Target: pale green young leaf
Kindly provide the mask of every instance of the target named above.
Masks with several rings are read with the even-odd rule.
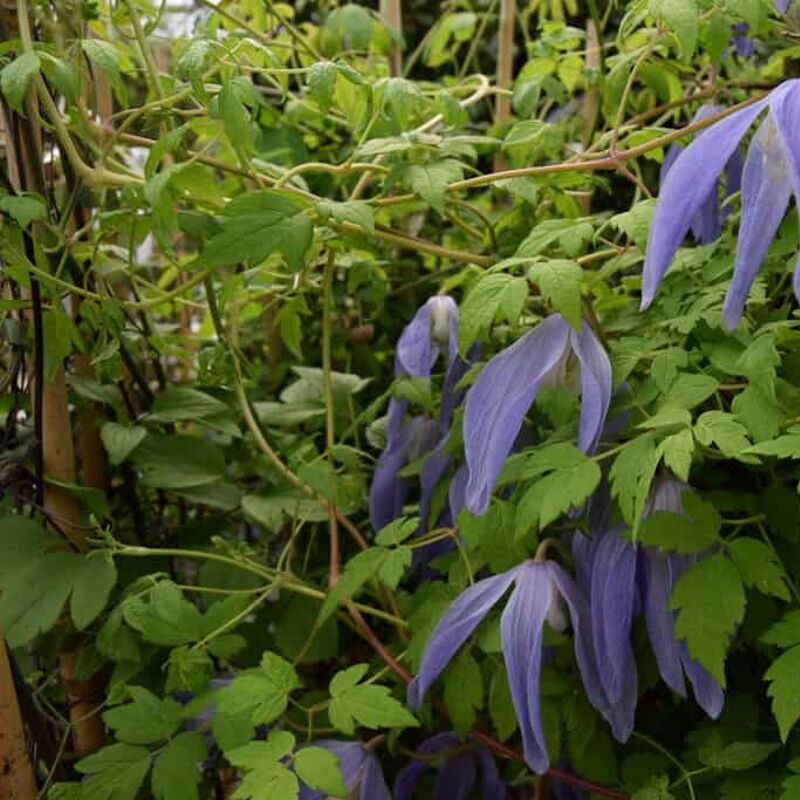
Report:
[[[699,10],[696,0],[649,0],[649,10],[652,15],[674,33],[679,43],[682,57],[686,60],[690,59],[696,47],[699,28]]]
[[[322,624],[341,604],[355,595],[367,581],[375,575],[383,562],[385,555],[385,550],[378,548],[371,548],[358,554],[348,561],[340,578],[323,603],[319,613],[318,624]]]
[[[737,567],[746,586],[754,588],[763,594],[777,597],[786,601],[790,600],[790,594],[786,582],[784,570],[776,553],[762,541],[749,537],[739,537],[729,543],[730,556]]]
[[[685,491],[682,498],[684,514],[678,514],[663,510],[653,513],[642,523],[638,533],[638,539],[645,545],[659,548],[666,551],[687,554],[701,553],[714,545],[718,540],[721,527],[721,517],[712,504],[703,501],[700,496],[690,491]]]
[[[160,581],[146,597],[141,595],[130,595],[123,601],[122,611],[125,622],[131,627],[139,632],[146,641],[163,646],[179,646],[199,640],[202,635],[202,618],[196,606],[189,602],[175,585],[168,581]]]
[[[336,64],[330,61],[318,61],[309,66],[306,78],[309,93],[317,104],[323,114],[327,113],[332,103],[338,70]]]
[[[524,279],[513,277],[504,273],[490,273],[479,280],[472,288],[462,306],[460,311],[458,336],[460,353],[465,353],[474,340],[489,328],[498,311],[511,299],[515,306],[519,306],[519,297],[523,300],[527,295],[527,285]]]
[[[669,436],[664,439],[661,445],[664,463],[676,477],[684,481],[688,481],[694,450],[694,441],[691,430],[686,429]]]
[[[9,194],[0,189],[0,211],[9,215],[22,229],[26,228],[32,221],[47,220],[47,209],[45,203],[39,195],[33,193],[17,194]]]
[[[580,329],[582,319],[581,310],[581,282],[583,273],[579,264],[571,260],[556,259],[540,262],[532,265],[528,272],[528,279],[537,284],[544,299],[552,305],[555,311],[559,312],[576,330]]]
[[[457,657],[448,667],[444,676],[444,691],[443,698],[451,721],[456,732],[463,737],[474,725],[477,712],[483,708],[483,684],[481,672],[477,662],[467,651]]]
[[[289,800],[298,797],[299,785],[296,775],[280,761],[290,754],[294,746],[294,736],[284,731],[272,731],[266,742],[252,741],[240,747],[226,752],[226,756],[231,763],[244,771],[244,775],[232,797],[236,800],[275,800],[279,798]]]
[[[41,65],[39,57],[36,53],[31,52],[22,54],[5,66],[0,73],[0,90],[14,109],[24,115],[23,103],[30,84],[39,73]]]
[[[127,689],[132,702],[108,710],[103,713],[103,721],[114,732],[117,739],[130,744],[143,744],[154,743],[169,738],[180,726],[182,718],[182,706],[171,698],[161,699],[144,688],[130,685]]]
[[[371,234],[375,232],[375,216],[372,207],[363,201],[338,202],[330,200],[322,200],[316,203],[317,211],[323,219],[329,218],[338,223],[350,223],[358,226]]]
[[[610,470],[610,477],[612,496],[617,499],[625,521],[630,525],[634,525],[641,517],[654,473],[661,455],[656,448],[654,440],[650,435],[636,438],[616,456]]]
[[[80,772],[87,776],[82,783],[80,796],[81,800],[135,800],[139,790],[150,769],[151,759],[149,750],[143,747],[122,743],[117,743],[106,747],[78,762],[74,767]]]
[[[88,39],[82,39],[80,43],[82,50],[92,64],[102,70],[113,82],[117,82],[120,77],[120,59],[118,51],[110,42],[97,38],[90,38]]]
[[[490,686],[489,697],[489,712],[497,735],[501,742],[507,741],[517,729],[517,722],[505,669],[502,665],[495,672]]]
[[[443,215],[445,208],[445,198],[448,185],[463,178],[463,170],[460,163],[451,159],[446,159],[439,161],[432,161],[425,164],[414,164],[409,167],[408,174],[412,190],[438,212]]]
[[[717,410],[706,412],[700,415],[695,424],[694,435],[701,444],[707,447],[714,443],[727,458],[738,458],[750,444],[746,429],[733,415]]]

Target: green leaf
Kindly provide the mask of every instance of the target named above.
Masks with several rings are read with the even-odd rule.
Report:
[[[339,764],[339,760],[333,752],[322,747],[308,746],[298,750],[294,757],[293,762],[294,769],[300,779],[312,790],[316,789],[321,791],[324,795],[339,798],[344,798],[348,795]]]
[[[800,610],[788,611],[779,622],[775,623],[762,635],[761,640],[766,643],[778,646],[784,648],[800,644]]]
[[[718,541],[721,524],[720,515],[712,505],[703,501],[695,492],[684,491],[682,499],[684,514],[677,514],[666,511],[657,511],[648,517],[641,525],[638,536],[642,544],[684,554],[700,553],[708,549]]]
[[[503,273],[491,273],[481,278],[472,288],[460,310],[458,336],[459,351],[464,355],[474,340],[489,328],[498,311],[502,308],[507,319],[512,323],[521,311],[528,292],[527,282],[522,278],[515,278]]]
[[[700,415],[695,424],[694,435],[701,444],[707,447],[714,443],[727,458],[738,458],[750,445],[746,428],[731,414],[716,410],[706,412]]]
[[[309,67],[306,77],[309,93],[318,105],[323,114],[327,113],[332,103],[338,70],[335,63],[328,61],[317,61]]]
[[[719,385],[718,381],[709,375],[681,373],[671,387],[664,402],[664,407],[669,406],[689,410],[702,403],[716,391]]]
[[[10,216],[23,230],[33,221],[47,219],[47,209],[45,203],[39,195],[31,193],[19,194],[7,194],[0,188],[0,210]]]
[[[679,43],[682,57],[686,60],[690,59],[694,52],[696,46],[699,28],[699,10],[695,0],[649,0],[649,10],[658,22],[662,23],[674,33]]]
[[[130,686],[126,688],[133,702],[110,709],[102,714],[103,720],[107,726],[113,730],[117,739],[132,744],[145,744],[158,742],[168,738],[181,726],[183,706],[170,698],[161,699],[142,687]]]
[[[226,135],[234,147],[242,151],[248,151],[252,146],[252,138],[250,118],[250,114],[244,102],[252,97],[253,87],[250,78],[245,76],[238,76],[224,81],[218,98],[220,115],[223,121]]]
[[[770,441],[761,442],[747,448],[744,452],[747,455],[773,456],[784,459],[796,459],[800,458],[800,434],[786,434]]]
[[[229,714],[249,713],[253,725],[268,724],[272,722],[284,712],[288,704],[291,692],[300,686],[300,681],[293,666],[276,654],[269,652],[264,652],[259,667],[235,678],[231,684],[221,689],[217,694],[218,704]]]
[[[610,471],[610,477],[612,496],[617,499],[625,521],[635,527],[641,518],[655,471],[660,459],[660,455],[651,436],[642,436],[629,443],[615,459]]]
[[[370,234],[374,233],[375,227],[375,218],[373,208],[363,201],[338,202],[327,200],[321,200],[316,203],[317,210],[323,219],[329,218],[338,223],[351,223],[357,225]]]
[[[524,475],[549,473],[525,491],[518,504],[516,538],[525,534],[530,527],[540,531],[570,509],[579,507],[595,490],[601,479],[601,472],[598,464],[572,445],[563,444],[536,452],[527,461]],[[556,453],[560,454],[555,466],[551,459]],[[567,461],[561,461],[562,455],[566,455]]]
[[[130,595],[123,601],[122,608],[125,621],[129,626],[140,632],[146,641],[159,645],[172,647],[187,644],[199,640],[203,634],[202,618],[197,608],[184,597],[182,591],[169,581],[160,581],[152,590],[147,597],[140,595]]]
[[[677,640],[685,639],[690,656],[700,662],[724,688],[725,684],[724,662],[731,636],[735,628],[743,619],[746,603],[744,590],[738,571],[728,558],[718,553],[698,562],[682,575],[673,588],[670,607],[678,612],[676,620],[675,633]]]
[[[105,448],[109,455],[109,463],[114,466],[121,464],[132,453],[145,437],[147,430],[140,426],[133,426],[112,422],[105,422],[101,429],[101,439]]]
[[[507,741],[517,729],[517,721],[508,683],[505,667],[501,665],[495,672],[490,686],[489,697],[489,712],[498,738],[503,742]]]
[[[78,762],[74,767],[80,772],[87,776],[81,786],[81,800],[134,800],[150,768],[151,760],[149,749],[122,743],[118,743],[106,747]]]
[[[775,596],[788,602],[791,598],[789,590],[785,580],[784,570],[776,553],[762,541],[748,537],[740,537],[730,542],[728,546],[731,558],[737,567],[746,586],[758,589],[762,594]]]
[[[223,478],[225,466],[224,457],[221,450],[213,443],[197,436],[181,435],[169,435],[150,433],[132,453],[132,461],[141,474],[142,482],[148,486],[164,489],[176,489],[189,488],[214,482]]]
[[[231,764],[244,770],[244,776],[232,797],[236,800],[271,800],[296,798],[299,791],[298,778],[280,761],[290,754],[294,746],[294,736],[284,731],[272,731],[266,742],[252,741],[241,747],[227,751],[226,756]]]
[[[157,396],[147,416],[148,420],[160,423],[167,423],[204,418],[228,412],[228,406],[223,402],[199,390],[183,387],[174,387],[168,389]]]
[[[464,736],[474,726],[477,712],[483,708],[483,682],[479,665],[467,651],[457,657],[446,670],[444,678],[444,691],[443,698],[454,729],[460,736]]]
[[[113,82],[117,82],[120,77],[120,60],[119,55],[115,47],[109,42],[99,39],[92,38],[81,40],[80,45],[84,53],[93,64],[104,72],[111,78]]]
[[[798,676],[800,672],[800,646],[795,646],[785,652],[776,660],[772,664],[765,675],[765,679],[771,682],[767,694],[772,700],[772,710],[778,725],[782,741],[786,742],[791,729],[800,718],[800,693],[797,689]]]
[[[593,234],[593,228],[591,224],[582,220],[568,219],[548,219],[537,224],[519,246],[514,255],[521,258],[533,257],[539,255],[552,245],[558,243],[570,255],[577,255],[584,243],[590,239]]]
[[[375,542],[380,545],[387,546],[396,545],[400,544],[413,535],[419,526],[419,517],[399,517],[391,522],[379,531],[375,537]]]
[[[417,194],[433,208],[443,215],[445,208],[445,200],[448,184],[461,180],[463,176],[463,170],[459,162],[451,159],[447,159],[424,164],[412,164],[408,171],[411,188]]]
[[[377,548],[371,548],[358,554],[349,560],[340,578],[323,603],[319,613],[318,624],[322,624],[341,604],[353,596],[371,578],[376,574],[384,559],[385,551]]]
[[[688,481],[694,450],[694,441],[691,430],[686,429],[669,436],[664,439],[660,447],[663,453],[664,464],[681,480]]]
[[[257,192],[248,192],[238,196],[228,203],[221,221],[222,231],[212,238],[193,265],[200,267],[228,266],[243,262],[257,266],[272,253],[278,251],[283,254],[290,269],[296,271],[301,268],[313,239],[313,223],[300,203],[275,190],[264,190]]]
[[[709,765],[722,769],[737,770],[747,770],[761,763],[781,746],[775,743],[753,742],[736,742],[725,747],[714,763]]]
[[[0,90],[14,109],[24,115],[23,103],[30,83],[39,73],[41,66],[39,57],[34,53],[24,53],[8,64],[0,72]]]
[[[354,733],[356,724],[375,729],[386,727],[417,727],[419,723],[403,704],[391,697],[388,687],[372,684],[359,684],[369,668],[367,664],[358,664],[342,672],[338,672],[330,682],[331,701],[328,710],[330,721],[337,729],[350,736]]]
[[[581,284],[583,272],[580,266],[577,262],[569,260],[550,260],[534,264],[528,271],[528,279],[537,284],[544,299],[552,305],[576,330],[580,329],[582,319],[581,310]]]
[[[35,520],[23,515],[10,514],[0,517],[0,591],[5,588],[6,581],[13,580],[18,572],[41,558],[48,548],[62,544],[60,537],[51,533]]]
[[[75,566],[72,577],[72,591],[70,605],[71,616],[78,630],[83,630],[95,619],[105,607],[112,588],[117,584],[117,574],[114,562],[107,553],[96,552],[85,556],[78,555],[74,560]]]
[[[152,770],[151,783],[155,800],[199,800],[199,789],[203,776],[202,771],[199,767],[206,758],[207,750],[202,733],[194,731],[177,734],[160,752]]]

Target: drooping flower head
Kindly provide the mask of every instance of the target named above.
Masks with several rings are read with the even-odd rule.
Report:
[[[582,322],[580,333],[575,331],[560,314],[553,314],[524,336],[490,360],[466,395],[463,432],[469,477],[466,492],[466,505],[472,513],[481,514],[487,509],[491,493],[505,461],[523,424],[524,418],[540,389],[564,383],[568,375],[569,362],[574,354],[579,365],[582,400],[579,424],[578,445],[584,452],[591,452],[598,443],[610,402],[612,385],[610,364],[607,354],[589,326]]]
[[[636,616],[643,616],[662,680],[679,695],[687,697],[684,675],[693,687],[696,701],[711,718],[716,718],[721,711],[724,699],[721,687],[701,665],[689,656],[685,642],[676,641],[674,615],[668,604],[674,583],[697,559],[634,544],[621,535],[622,530],[617,528],[605,531],[593,544],[590,555],[589,586],[592,639],[602,690],[606,699],[607,716],[616,739],[625,742],[633,730],[638,691],[636,662],[631,644],[631,625]],[[647,514],[664,511],[683,515],[682,495],[687,485],[670,477],[658,479],[651,493]]]
[[[349,798],[360,800],[391,800],[391,794],[386,784],[380,764],[374,753],[366,749],[362,743],[332,740],[321,740],[313,742],[314,746],[323,748],[333,753],[339,761],[339,767]],[[298,800],[326,800],[328,796],[319,791],[311,789],[301,782]]]
[[[550,761],[545,740],[540,704],[540,682],[544,623],[562,633],[571,622],[574,633],[575,655],[588,696],[592,702],[604,703],[591,648],[588,610],[585,597],[567,572],[553,561],[529,560],[504,573],[483,579],[466,589],[446,611],[429,638],[422,659],[419,673],[409,685],[407,697],[410,707],[418,708],[429,688],[480,623],[513,585],[513,590],[501,618],[502,647],[511,695],[522,738],[524,758],[531,769],[540,775],[547,771]]]
[[[407,400],[391,398],[387,418],[387,444],[376,465],[369,500],[371,523],[377,531],[399,516],[411,485],[409,481],[397,475],[404,466],[434,448],[441,437],[440,426],[435,420],[423,416],[406,419],[408,404]],[[419,308],[412,320],[403,331],[398,341],[395,362],[395,377],[428,378],[440,353],[445,352],[449,371],[458,363],[457,348],[458,309],[453,299],[447,296],[434,296]],[[453,401],[443,399],[443,407]]]
[[[414,789],[426,770],[432,765],[429,756],[442,753],[442,760],[436,765],[437,773],[431,800],[466,800],[470,797],[474,787],[479,786],[481,800],[505,800],[507,793],[506,787],[500,776],[494,759],[485,747],[467,744],[466,748],[454,732],[444,732],[427,739],[415,750],[415,755],[422,757],[412,761],[398,772],[394,786],[394,800],[411,800]]]
[[[743,22],[732,25],[732,40],[734,48],[739,56],[746,59],[752,57],[756,51],[756,39],[747,35],[750,27],[747,22]]]
[[[669,265],[697,215],[716,185],[720,174],[737,150],[746,133],[762,112],[767,111],[748,148],[742,176],[742,209],[733,279],[726,296],[722,320],[727,329],[734,329],[740,321],[747,296],[769,246],[787,209],[791,195],[800,196],[800,140],[797,135],[800,124],[800,79],[785,81],[767,96],[719,121],[704,131],[677,157],[662,186],[649,234],[643,274],[642,309],[648,308]],[[800,298],[800,268],[795,267],[794,293]]]
[[[722,230],[722,225],[730,210],[728,205],[719,206],[719,179],[713,185],[709,193],[692,219],[690,227],[694,237],[700,244],[709,244],[718,238]],[[725,185],[725,194],[726,198],[740,191],[742,174],[742,159],[737,149],[726,164],[727,179]],[[661,168],[660,183],[663,185],[671,168],[683,150],[680,145],[672,144],[668,150]],[[719,106],[704,104],[699,108],[692,121],[701,121],[721,112],[723,109]]]

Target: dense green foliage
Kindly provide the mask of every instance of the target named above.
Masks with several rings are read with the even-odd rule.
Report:
[[[40,787],[51,800],[192,800],[217,797],[291,800],[304,784],[336,798],[348,791],[332,750],[303,744],[335,738],[368,742],[390,784],[421,742],[438,731],[479,731],[513,798],[561,796],[568,785],[639,800],[800,798],[800,414],[800,335],[791,279],[799,243],[797,215],[786,214],[753,286],[742,323],[730,333],[722,325],[722,303],[731,280],[742,201],[734,193],[719,237],[701,246],[686,238],[648,311],[639,310],[644,256],[666,150],[710,124],[691,122],[703,103],[728,108],[762,94],[797,72],[800,8],[780,13],[769,0],[527,0],[516,9],[512,88],[497,89],[499,2],[404,3],[402,36],[366,4],[230,2],[176,10],[144,1],[69,3],[20,2],[4,21],[0,79],[7,127],[0,206],[3,485],[0,503],[0,625],[56,754],[38,750]],[[555,774],[539,779],[523,761],[501,647],[499,612],[492,613],[447,668],[419,712],[406,707],[405,684],[418,670],[426,642],[445,609],[470,584],[544,552],[574,574],[565,536],[593,535],[589,501],[607,494],[612,523],[640,546],[700,558],[674,585],[675,635],[725,690],[725,708],[715,722],[663,685],[642,619],[632,625],[639,679],[635,733],[621,745],[585,697],[569,631],[546,630],[540,714]],[[593,453],[574,447],[580,403],[572,384],[540,390],[487,512],[439,525],[453,477],[464,460],[462,405],[447,419],[449,464],[419,525],[420,477],[431,448],[412,449],[395,478],[410,486],[401,515],[380,531],[370,524],[368,489],[386,438],[387,403],[404,400],[408,417],[437,420],[446,389],[441,359],[427,378],[395,370],[395,343],[420,306],[437,293],[458,302],[457,351],[471,363],[458,388],[473,386],[483,363],[555,311],[574,327],[589,325],[611,358],[614,391],[607,429]],[[71,431],[102,442],[101,482],[90,480],[92,451],[77,435],[77,476],[49,474],[47,445],[62,434],[38,414],[65,373]],[[67,690],[59,677],[59,653],[75,654],[76,680],[91,685],[106,733],[104,747],[81,759],[72,749]],[[647,513],[652,482],[670,474],[689,485],[683,514]],[[53,496],[78,505],[79,524],[52,513]],[[435,772],[430,769],[413,796],[432,797]],[[402,50],[403,75],[390,76],[390,54]],[[425,566],[418,560],[434,543],[448,545]],[[496,119],[498,98],[510,98],[511,114]]]

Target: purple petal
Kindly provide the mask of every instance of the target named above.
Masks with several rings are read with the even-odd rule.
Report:
[[[501,634],[503,651],[511,695],[522,738],[525,761],[536,774],[543,774],[549,769],[549,758],[541,719],[540,696],[540,678],[542,654],[543,626],[551,606],[553,591],[546,564],[528,562],[523,565],[515,588],[501,618]]]
[[[680,646],[675,637],[674,622],[674,614],[669,608],[669,601],[674,581],[669,559],[654,549],[642,548],[640,560],[644,574],[644,614],[648,633],[661,677],[667,685],[682,697],[686,697],[686,691],[681,660]]]
[[[800,80],[796,79],[784,83],[773,92],[771,98],[771,113],[776,123],[783,146],[783,153],[789,168],[789,174],[797,203],[800,196],[800,146],[797,139],[798,124],[800,126]],[[793,283],[796,297],[800,300],[800,256],[795,271]],[[800,205],[797,212],[800,216]]]
[[[715,124],[698,136],[678,157],[669,172],[662,187],[650,229],[643,273],[642,310],[650,306],[662,278],[691,225],[692,219],[716,184],[720,174],[750,126],[766,105],[768,97],[736,112]]]
[[[684,669],[689,680],[692,685],[695,699],[698,704],[711,719],[716,719],[721,713],[724,703],[724,693],[721,687],[714,677],[698,662],[690,657],[686,648],[685,641],[681,645],[681,657]]]
[[[397,343],[395,365],[395,374],[399,376],[418,377],[428,377],[439,352],[438,345],[432,340],[431,331],[432,326],[431,322],[432,298],[419,308],[410,323],[405,327],[400,336]]]
[[[456,472],[451,481],[448,493],[448,501],[451,518],[455,522],[457,519],[458,515],[466,503],[466,489],[469,475],[468,470],[466,465],[462,465]]]
[[[775,0],[774,4],[777,10],[781,13],[785,13],[789,7],[793,0]]]
[[[612,706],[620,703],[624,691],[629,690],[630,675],[636,673],[636,665],[630,641],[636,585],[636,549],[615,531],[608,531],[597,543],[592,564],[591,583],[591,608],[593,638],[598,669],[605,694]]]
[[[487,508],[493,487],[523,422],[526,413],[536,396],[542,379],[561,359],[567,346],[570,327],[560,315],[553,314],[512,345],[491,359],[467,394],[464,421],[464,438],[469,477],[467,489],[467,506],[474,514],[482,514]]]
[[[505,784],[500,775],[495,759],[486,748],[480,747],[476,753],[476,758],[480,766],[482,777],[482,791],[481,796],[482,800],[506,800],[507,794],[507,789]]]
[[[427,531],[430,521],[430,513],[434,492],[452,464],[452,457],[447,450],[449,434],[445,434],[431,453],[425,460],[420,469],[420,485],[421,489],[419,513],[422,529]]]
[[[570,544],[571,554],[579,584],[583,587],[584,591],[590,593],[592,564],[598,539],[592,539],[576,530],[572,535]]]
[[[360,783],[359,800],[392,800],[390,792],[386,784],[380,764],[377,758],[374,754],[370,753],[367,756],[365,768]]]
[[[419,708],[427,691],[455,654],[514,581],[520,568],[515,568],[504,573],[484,579],[464,590],[448,609],[435,627],[426,645],[418,675],[410,683],[407,690],[407,703],[413,708]]]
[[[605,694],[598,670],[592,639],[591,619],[589,605],[586,597],[570,576],[559,565],[548,561],[547,567],[554,582],[568,606],[573,628],[575,653],[582,679],[589,701],[611,724],[613,734],[617,740],[623,742],[628,739],[633,730],[635,709],[637,700],[636,672],[626,674],[627,685],[622,694],[622,702],[616,705],[610,704]]]
[[[742,211],[733,279],[726,295],[723,312],[724,325],[729,330],[735,329],[741,319],[746,299],[753,282],[787,209],[793,185],[788,175],[785,151],[772,116],[768,115],[759,127],[749,147],[743,172]]]
[[[472,753],[446,759],[440,766],[435,783],[432,800],[468,800],[472,788],[475,784],[477,776],[476,763]]]
[[[424,417],[417,417],[409,420],[393,437],[377,461],[370,488],[369,501],[370,517],[374,530],[379,530],[400,515],[411,484],[408,478],[402,478],[397,475],[408,463],[433,446],[438,429],[436,422]]]
[[[413,790],[422,774],[431,765],[427,759],[413,759],[399,771],[396,777],[393,792],[395,800],[411,800]],[[442,732],[427,739],[415,750],[415,754],[428,755],[459,746],[459,737],[454,732]]]
[[[608,356],[589,325],[583,322],[581,333],[570,332],[570,341],[581,365],[581,408],[579,426],[578,446],[586,453],[591,453],[596,446],[601,434],[610,403],[612,388],[612,371]]]

